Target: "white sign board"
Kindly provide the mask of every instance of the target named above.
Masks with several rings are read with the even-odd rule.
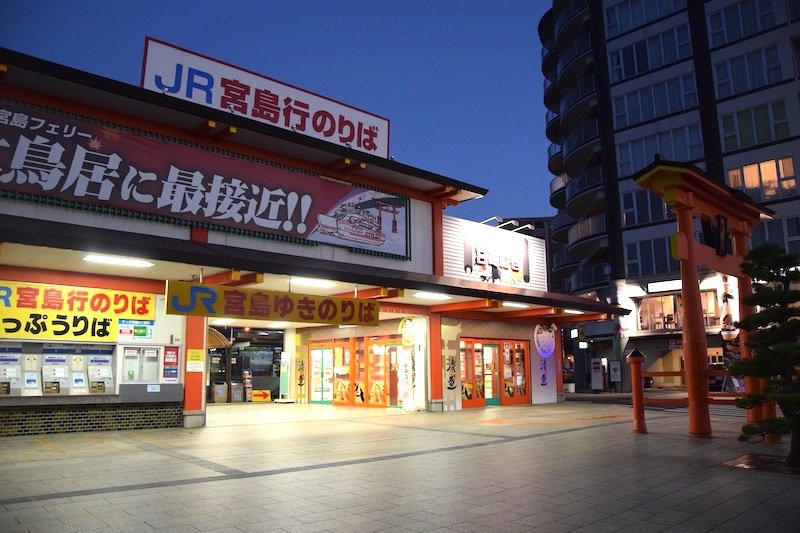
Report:
[[[274,126],[385,158],[389,158],[389,121],[381,117],[272,79],[148,37],[146,41],[141,83],[141,87]]]
[[[506,285],[535,290],[547,291],[547,266],[546,249],[544,239],[525,235],[512,231],[458,218],[445,216],[443,220],[443,249],[444,275],[487,284]]]

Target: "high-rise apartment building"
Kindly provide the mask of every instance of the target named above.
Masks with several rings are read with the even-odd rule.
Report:
[[[675,232],[675,218],[662,199],[637,186],[631,178],[659,154],[662,159],[692,163],[713,178],[741,190],[776,213],[772,220],[760,223],[753,235],[752,246],[772,241],[800,254],[800,188],[795,169],[800,166],[800,0],[556,0],[539,23],[544,80],[544,102],[547,108],[546,133],[549,140],[550,202],[558,211],[551,228],[554,245],[551,261],[555,287],[573,294],[588,295],[635,310],[615,323],[580,330],[574,351],[577,386],[590,387],[591,360],[619,360],[635,346],[645,353],[649,370],[682,370],[682,319],[678,263],[671,257],[669,236]],[[735,343],[725,343],[720,334],[723,316],[730,313],[738,319],[735,281],[713,272],[700,272],[710,364],[719,364],[736,354]],[[656,378],[656,385],[679,385],[680,377]]]

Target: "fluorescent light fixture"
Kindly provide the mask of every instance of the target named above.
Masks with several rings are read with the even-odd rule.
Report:
[[[588,342],[586,341],[579,341],[578,344],[579,349],[588,349]]]
[[[445,300],[449,300],[453,297],[445,294],[421,291],[414,293],[414,297],[421,299],[442,301]]]
[[[681,290],[682,286],[682,282],[679,278],[675,280],[672,280],[656,282],[648,283],[647,288],[648,293],[660,292],[677,291]]]
[[[265,325],[265,328],[270,329],[279,330],[287,328],[290,324],[291,323],[287,322],[283,321],[284,322],[275,322],[269,323]]]
[[[569,309],[564,309],[564,314],[580,315],[584,314],[584,312],[579,310]]]
[[[82,259],[87,262],[117,266],[123,266],[139,268],[148,268],[155,265],[151,262],[140,259],[105,255],[89,254]]]
[[[291,285],[297,285],[320,288],[333,288],[337,284],[329,280],[316,279],[312,278],[293,277],[289,279]]]
[[[235,320],[231,318],[217,318],[210,322],[210,325],[215,325],[222,326],[231,324],[235,322]]]
[[[353,328],[357,327],[357,325],[345,324],[340,324],[337,326],[341,329],[349,328]]]
[[[571,339],[575,339],[578,338],[579,334],[579,330],[575,328],[574,328],[570,330],[570,337]]]
[[[526,309],[530,307],[529,305],[523,303],[513,302],[503,302],[502,305],[504,307],[515,308],[519,308]]]

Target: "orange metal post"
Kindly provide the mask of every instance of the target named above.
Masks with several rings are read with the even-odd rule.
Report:
[[[690,243],[686,256],[680,259],[680,269],[682,284],[682,303],[685,320],[683,326],[683,340],[685,363],[689,416],[689,434],[697,436],[711,436],[711,428],[708,397],[708,361],[704,323],[696,318],[703,316],[699,285],[698,265],[695,259],[693,218],[691,206],[673,206],[677,216],[677,231]]]
[[[632,431],[636,433],[647,433],[644,412],[644,387],[642,375],[642,365],[646,358],[638,349],[634,349],[626,358],[626,362],[630,364],[631,370],[632,397],[633,409],[633,422]]]
[[[202,414],[204,410],[205,387],[204,380],[204,372],[187,372],[184,373],[184,414]],[[186,316],[185,346],[187,353],[191,350],[202,350],[205,358],[206,340],[206,317]],[[188,364],[188,357],[185,357],[184,365]]]
[[[432,313],[429,317],[429,336],[430,340],[429,353],[430,383],[430,396],[429,400],[432,402],[443,402],[443,381],[445,377],[443,373],[443,362],[441,324],[441,315],[437,313]]]

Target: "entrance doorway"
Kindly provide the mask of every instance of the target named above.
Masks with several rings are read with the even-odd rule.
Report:
[[[352,406],[379,407],[402,407],[404,400],[411,401],[414,369],[412,347],[403,347],[401,335],[391,335],[383,337],[368,337],[352,339],[309,342],[309,352],[311,376],[310,402]]]
[[[468,408],[529,403],[529,380],[528,341],[504,340],[492,340],[463,338],[460,342],[460,352],[462,395],[462,408]]]

